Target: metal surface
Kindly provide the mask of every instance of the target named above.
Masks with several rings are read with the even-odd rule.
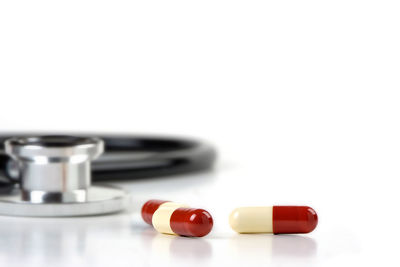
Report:
[[[5,141],[5,151],[17,162],[21,175],[21,187],[20,194],[0,197],[0,213],[6,215],[29,216],[75,216],[101,214],[115,212],[124,208],[126,203],[126,194],[120,189],[99,186],[91,187],[91,166],[90,161],[98,157],[104,150],[103,140],[96,138],[85,138],[65,136],[44,136],[42,137],[13,138]]]
[[[0,199],[0,214],[4,215],[36,217],[54,217],[77,216],[82,216],[106,214],[121,211],[126,207],[128,199],[126,194],[121,189],[102,186],[92,186],[87,191],[86,196],[86,200],[81,202],[59,202],[38,204],[23,200],[20,194],[2,196]]]

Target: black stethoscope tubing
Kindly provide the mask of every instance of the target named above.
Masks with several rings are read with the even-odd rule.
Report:
[[[170,137],[150,136],[121,135],[84,134],[75,134],[78,136],[84,136],[98,137],[104,140],[105,146],[105,152],[96,160],[92,164],[92,179],[94,182],[99,181],[106,181],[129,180],[165,176],[200,171],[210,169],[214,164],[216,157],[216,152],[214,147],[204,142],[192,139]],[[23,134],[6,134],[0,135],[0,175],[4,178],[0,183],[0,192],[8,191],[10,187],[19,182],[18,175],[13,168],[13,162],[9,156],[4,153],[4,141],[11,137],[34,136],[41,136],[49,134],[25,133]]]

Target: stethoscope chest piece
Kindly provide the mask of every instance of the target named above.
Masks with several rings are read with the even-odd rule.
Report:
[[[11,138],[5,142],[5,152],[17,162],[21,177],[20,190],[10,195],[0,195],[0,215],[51,217],[96,215],[111,213],[122,210],[126,207],[128,196],[123,190],[107,186],[91,186],[91,161],[98,157],[104,150],[103,140],[96,138],[61,136],[44,136],[40,137],[29,137]]]

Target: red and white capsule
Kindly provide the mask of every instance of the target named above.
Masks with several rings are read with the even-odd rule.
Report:
[[[311,208],[307,206],[272,206],[268,207],[243,207],[237,208],[230,213],[229,221],[231,228],[238,233],[265,233],[284,234],[307,233],[311,232],[316,228],[318,221],[317,213]]]
[[[211,230],[213,226],[213,220],[211,215],[206,210],[190,208],[183,204],[160,200],[148,200],[143,206],[141,212],[142,217],[145,222],[151,225],[159,232],[167,234],[174,234],[183,236],[200,237],[207,235]]]

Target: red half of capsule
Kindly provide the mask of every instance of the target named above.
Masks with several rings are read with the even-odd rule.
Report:
[[[318,218],[317,214],[314,209],[307,206],[273,206],[273,230],[274,234],[279,234],[302,233],[308,233],[312,231],[316,228],[318,222]]]
[[[213,226],[213,221],[212,217],[208,211],[202,209],[186,208],[177,208],[172,214],[170,220],[170,226],[172,231],[176,234],[184,236],[201,237],[207,235],[211,230]]]
[[[143,206],[141,210],[141,214],[144,221],[149,224],[152,225],[152,217],[154,213],[159,207],[162,204],[169,201],[152,199],[152,200],[147,201]]]

